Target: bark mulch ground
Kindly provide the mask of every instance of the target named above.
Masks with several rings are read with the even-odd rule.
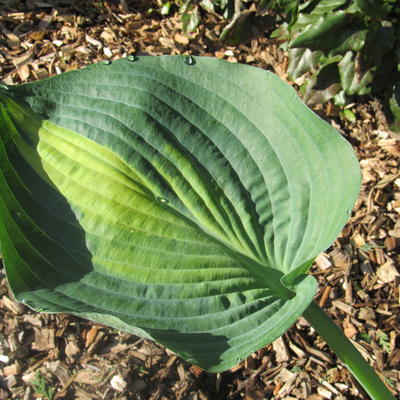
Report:
[[[36,313],[13,300],[4,276],[4,270],[0,269],[0,399],[141,399],[145,400],[206,399],[361,399],[368,398],[335,356],[303,318],[278,340],[253,354],[241,364],[222,374],[211,374],[187,363],[156,343],[67,315],[52,315]],[[380,104],[376,99],[367,98],[348,106],[357,116],[356,124],[342,120],[337,109],[331,103],[315,110],[337,128],[353,145],[362,167],[363,187],[349,222],[330,249],[318,257],[312,271],[321,283],[316,298],[379,373],[396,395],[400,393],[399,309],[400,266],[400,136],[387,128]],[[0,77],[7,85],[41,79],[106,59],[116,59],[131,54],[190,54],[212,56],[253,65],[276,72],[282,79],[286,79],[287,58],[277,45],[264,37],[237,47],[225,47],[216,40],[225,22],[218,16],[207,16],[202,26],[189,38],[181,33],[178,15],[162,18],[149,10],[152,2],[144,1],[33,1],[2,0],[0,7]]]

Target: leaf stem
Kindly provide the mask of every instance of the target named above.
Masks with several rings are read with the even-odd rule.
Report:
[[[313,301],[303,314],[306,319],[333,350],[336,354],[347,367],[353,375],[366,391],[373,400],[396,400],[376,373],[351,342],[343,333],[327,314]]]

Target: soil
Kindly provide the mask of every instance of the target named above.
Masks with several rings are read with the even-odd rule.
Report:
[[[209,373],[184,361],[168,350],[150,341],[67,315],[39,314],[14,301],[6,282],[4,270],[0,269],[0,399],[127,399],[159,400],[182,399],[243,399],[369,399],[347,370],[302,317],[277,341],[254,353],[239,365],[221,374]],[[356,123],[343,120],[334,104],[316,107],[315,111],[340,131],[354,147],[362,168],[363,186],[348,224],[331,247],[318,257],[311,271],[321,284],[315,299],[355,343],[358,349],[378,372],[395,395],[400,393],[399,299],[400,281],[400,170],[399,166],[400,136],[390,131],[385,121],[380,101],[366,96],[347,106],[356,116]],[[150,9],[158,6],[148,1],[34,1],[2,0],[0,7],[0,79],[9,85],[41,79],[106,59],[117,59],[132,54],[188,54],[218,57],[271,70],[286,80],[287,58],[275,43],[263,37],[235,47],[224,46],[217,39],[226,22],[217,15],[204,15],[202,25],[188,37],[182,34],[180,21],[177,13],[162,17]]]

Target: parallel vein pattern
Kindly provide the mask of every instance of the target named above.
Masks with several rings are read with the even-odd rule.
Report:
[[[315,256],[330,244],[342,227],[356,195],[358,175],[344,172],[344,165],[355,166],[355,160],[348,145],[327,125],[301,104],[294,92],[276,77],[259,69],[196,57],[196,65],[188,66],[182,57],[142,57],[137,61],[120,60],[110,65],[101,64],[46,80],[9,88],[7,93],[1,94],[0,145],[0,238],[9,282],[16,296],[36,309],[52,312],[69,312],[157,340],[190,361],[215,371],[227,369],[249,354],[282,334],[308,306],[315,291],[315,281],[310,277],[298,279]]]

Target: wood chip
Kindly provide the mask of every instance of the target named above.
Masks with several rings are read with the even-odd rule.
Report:
[[[21,315],[26,311],[26,307],[23,304],[11,299],[5,295],[4,294],[0,300],[1,306],[5,307],[7,309],[11,312],[16,315]]]
[[[93,353],[99,344],[102,340],[105,334],[103,331],[99,331],[96,337],[89,347],[88,346],[87,352],[89,355],[93,354]]]
[[[90,368],[86,368],[86,369],[79,370],[75,377],[74,381],[81,384],[94,385],[98,382],[99,377],[99,373]]]
[[[285,342],[283,337],[279,337],[279,338],[275,340],[272,344],[274,350],[276,355],[276,360],[279,362],[284,362],[289,360],[290,356]]]
[[[173,48],[175,47],[175,43],[174,43],[173,39],[169,38],[161,37],[160,36],[159,41],[162,45],[166,47]]]
[[[14,66],[18,69],[25,65],[26,65],[32,61],[33,59],[33,55],[32,53],[28,53],[20,57],[14,59],[13,62]]]
[[[10,360],[8,356],[3,354],[0,354],[0,362],[3,363],[8,364]]]
[[[62,386],[66,385],[70,380],[71,378],[70,371],[68,367],[63,363],[59,360],[55,360],[57,361],[51,361],[47,363],[46,363],[48,371],[51,371],[56,378],[58,379]]]
[[[332,398],[332,392],[327,389],[323,387],[319,386],[317,389],[318,394],[320,394],[323,398],[330,399]]]
[[[387,251],[391,251],[397,249],[395,248],[399,247],[400,242],[397,238],[388,236],[390,237],[385,238],[384,245]]]
[[[98,329],[99,329],[98,326],[94,325],[93,325],[87,333],[86,335],[85,342],[85,348],[88,348],[94,341],[97,335]]]
[[[39,30],[46,30],[52,22],[57,13],[57,9],[53,9],[50,15],[46,15],[44,16],[39,24]]]
[[[55,337],[53,328],[49,328],[43,329],[34,328],[34,340],[32,343],[32,347],[34,350],[43,351],[47,351],[53,349],[55,344],[54,341],[54,337]]]
[[[319,302],[319,306],[323,308],[328,298],[332,288],[330,286],[326,286],[328,287],[325,287],[323,293]]]
[[[125,389],[127,385],[127,383],[122,376],[118,375],[114,375],[116,376],[113,376],[110,382],[112,388],[119,392],[123,392]]]
[[[112,51],[109,49],[111,48],[105,47],[104,46],[103,51],[104,55],[108,58],[111,58],[113,55]]]
[[[113,32],[112,31],[104,30],[100,35],[100,39],[107,43],[112,42],[115,38],[115,36]]]
[[[174,40],[175,42],[183,45],[187,45],[189,42],[189,38],[187,36],[176,33],[174,36]]]
[[[339,268],[343,268],[347,267],[349,262],[349,258],[347,254],[346,254],[342,251],[338,249],[336,249],[329,254],[332,260],[334,265]]]
[[[298,375],[298,373],[293,373],[287,369],[283,368],[280,374],[280,379],[281,377],[282,382],[284,382],[283,386],[281,387],[277,393],[281,396],[283,396],[287,394],[291,389],[294,385],[293,385]]]
[[[346,320],[343,323],[343,330],[345,335],[349,338],[353,338],[358,332],[358,331],[356,328],[350,321]]]
[[[339,300],[336,300],[332,301],[333,306],[339,309],[349,315],[352,315],[354,312],[354,308],[351,306]]]
[[[364,246],[365,244],[365,240],[363,236],[358,233],[356,233],[352,238],[353,241],[355,245],[359,248]]]
[[[30,74],[30,70],[28,65],[24,65],[19,68],[18,69],[17,71],[21,81],[23,82],[27,80],[29,78]]]
[[[306,354],[302,349],[295,345],[292,341],[288,340],[288,344],[291,350],[300,358],[304,358],[306,355]]]
[[[376,317],[376,315],[373,309],[369,307],[364,307],[360,309],[358,313],[358,318],[365,321],[374,321]]]
[[[9,33],[6,33],[7,42],[7,46],[12,49],[20,48],[21,42],[17,35],[13,34],[15,33],[7,32]]]
[[[80,353],[80,349],[79,347],[74,340],[68,340],[66,344],[65,351],[65,353],[69,361],[72,362],[78,357]]]
[[[386,139],[378,141],[378,146],[382,147],[385,151],[392,155],[396,157],[400,157],[400,140],[396,139]]]
[[[200,367],[193,365],[189,368],[192,373],[198,378],[202,375],[203,371]]]
[[[332,264],[327,255],[323,253],[322,253],[318,255],[315,261],[316,261],[316,263],[321,270],[326,270],[332,267]]]
[[[86,34],[85,37],[86,41],[99,49],[103,47],[103,44],[101,42]]]
[[[186,378],[186,373],[184,368],[182,364],[180,362],[178,365],[177,371],[179,375],[181,381],[184,381]]]
[[[16,386],[18,382],[17,381],[16,377],[14,377],[18,374],[14,374],[7,376],[4,380],[5,386],[9,389],[10,389]],[[6,376],[6,373],[3,374]]]
[[[33,76],[34,74],[35,79],[39,80],[47,78],[49,75],[48,70],[45,68],[41,68],[32,70]]]
[[[145,361],[147,358],[147,356],[141,352],[139,351],[134,350],[130,350],[130,354],[135,358],[140,359],[138,360]]]
[[[15,363],[9,366],[7,366],[3,368],[3,372],[4,376],[7,376],[16,375],[20,373],[20,369],[19,365]]]
[[[379,266],[376,272],[379,279],[384,283],[388,283],[392,282],[400,275],[392,261],[389,261],[383,264],[384,265]]]

